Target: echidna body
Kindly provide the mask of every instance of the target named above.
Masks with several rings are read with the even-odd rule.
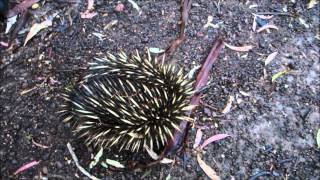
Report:
[[[158,62],[148,54],[148,57],[142,59],[138,54],[129,58],[123,53],[120,53],[118,58],[110,54],[105,58],[96,58],[96,61],[90,64],[89,73],[83,82],[63,96],[66,101],[61,112],[65,115],[64,122],[71,122],[74,126],[74,132],[85,139],[87,144],[102,147],[116,147],[120,150],[129,150],[135,152],[141,150],[145,145],[155,150],[166,144],[166,143],[173,135],[173,131],[179,128],[179,123],[183,120],[188,120],[184,113],[188,108],[189,99],[192,92],[192,86],[190,81],[183,75],[182,70],[178,71],[174,65]]]

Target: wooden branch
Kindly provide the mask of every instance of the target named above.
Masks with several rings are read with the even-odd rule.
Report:
[[[209,78],[209,74],[211,70],[213,65],[216,61],[220,51],[224,45],[222,39],[218,38],[211,50],[207,58],[203,64],[199,73],[198,73],[194,87],[195,92],[199,91],[202,88],[207,84]],[[176,150],[180,148],[183,142],[186,138],[189,124],[190,123],[186,121],[182,121],[180,124],[180,131],[175,131],[174,136],[174,138],[169,141],[165,147],[165,148],[161,154],[161,158]],[[199,105],[201,93],[196,93],[192,96],[191,100],[190,105]],[[193,110],[192,110],[187,113],[188,117],[192,115]]]

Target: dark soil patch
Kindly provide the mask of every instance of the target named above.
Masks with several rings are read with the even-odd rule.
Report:
[[[219,34],[224,36],[226,42],[234,45],[249,44],[256,46],[251,52],[240,53],[224,48],[212,73],[209,86],[204,93],[202,100],[209,106],[201,106],[197,114],[198,123],[211,128],[204,131],[206,137],[220,133],[231,134],[231,138],[209,145],[205,150],[203,158],[207,164],[214,168],[222,179],[247,179],[259,173],[268,172],[270,179],[316,179],[320,177],[320,153],[315,140],[316,132],[320,126],[320,99],[319,24],[319,5],[311,9],[306,9],[306,1],[286,2],[271,1],[239,2],[235,0],[221,1],[218,12],[216,1],[194,0],[190,12],[190,21],[187,27],[187,40],[177,49],[172,58],[188,72],[196,65],[201,63],[209,52],[214,40]],[[42,31],[24,47],[20,45],[12,50],[0,49],[0,178],[37,179],[43,176],[53,179],[84,179],[85,177],[76,167],[67,149],[67,142],[71,143],[82,165],[87,168],[93,151],[72,135],[68,126],[62,123],[56,112],[61,104],[59,94],[83,77],[88,62],[94,57],[99,57],[108,52],[116,53],[122,50],[129,53],[137,49],[142,51],[147,47],[156,47],[165,49],[178,34],[179,7],[181,2],[175,0],[143,1],[136,1],[142,9],[142,15],[138,16],[137,11],[126,1],[122,1],[126,9],[122,12],[115,12],[116,1],[95,0],[95,10],[100,14],[92,19],[81,19],[79,13],[84,11],[86,4],[82,2],[76,5],[67,1],[49,1],[42,7],[34,11],[25,28],[30,28],[33,23],[42,21],[39,17],[56,12],[60,13],[51,27]],[[190,148],[187,152],[188,158],[185,168],[180,160],[176,166],[160,165],[143,171],[129,172],[112,172],[98,166],[91,174],[107,179],[139,179],[147,172],[146,179],[164,179],[170,174],[172,179],[206,179],[207,177],[200,168]],[[256,33],[252,31],[253,12],[280,11],[286,10],[294,16],[275,15],[271,21],[279,27],[279,31]],[[33,160],[41,160],[40,164],[15,177],[11,176],[16,169]],[[231,112],[220,117],[230,95],[235,97]],[[293,70],[271,83],[271,76],[289,66]],[[203,28],[209,15],[213,15],[213,24],[221,23],[219,28]],[[278,55],[268,66],[264,65],[265,57],[275,51],[279,51]],[[4,34],[4,23],[0,23],[0,39],[5,40],[8,36]],[[116,25],[106,30],[102,29],[113,20],[119,21]],[[195,129],[192,129],[189,138],[191,148],[195,135]],[[46,149],[35,146],[33,141],[50,147]],[[100,33],[106,36],[101,40],[91,33]],[[23,43],[26,33],[18,36],[19,41]],[[71,26],[68,16],[68,11],[73,21]],[[259,4],[257,8],[248,8],[254,4]],[[33,90],[23,94],[28,88]],[[304,26],[301,19],[306,20]]]

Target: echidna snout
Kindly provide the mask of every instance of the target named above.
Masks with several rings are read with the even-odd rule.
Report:
[[[107,58],[96,58],[94,62],[90,64],[88,75],[85,77],[83,83],[77,85],[73,90],[69,90],[63,97],[65,101],[62,112],[64,117],[64,122],[71,122],[74,128],[74,132],[80,137],[84,137],[86,144],[102,147],[117,147],[120,151],[125,149],[135,152],[141,150],[146,145],[155,150],[166,144],[166,143],[173,135],[174,129],[179,129],[179,125],[182,120],[186,120],[185,111],[188,106],[190,97],[192,93],[192,83],[183,75],[182,70],[178,71],[174,65],[158,62],[148,54],[146,58],[141,58],[138,54],[129,58],[123,53],[120,53],[118,57],[108,54]]]

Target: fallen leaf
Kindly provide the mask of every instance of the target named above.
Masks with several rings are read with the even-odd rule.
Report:
[[[258,7],[258,5],[257,4],[253,4],[249,6],[249,9],[252,9]]]
[[[40,161],[33,161],[31,162],[26,164],[21,167],[14,172],[14,175],[18,175],[17,174],[26,170],[38,164],[39,164]]]
[[[128,0],[128,2],[132,4],[133,8],[137,10],[139,14],[140,16],[142,12],[140,8],[135,1],[131,0]]]
[[[169,164],[174,162],[174,160],[172,159],[167,158],[163,158],[160,162],[160,163],[165,164]]]
[[[245,92],[240,90],[239,93],[244,96],[248,97],[251,96],[250,93]]]
[[[16,15],[14,16],[13,16],[7,19],[6,27],[5,34],[9,33],[9,32],[11,28],[15,23],[17,19],[17,15]]]
[[[6,42],[0,41],[0,45],[5,46],[3,47],[8,47],[10,45]]]
[[[195,66],[189,71],[188,76],[189,79],[193,79],[194,76],[196,71],[201,68],[201,65],[197,65]]]
[[[205,29],[209,27],[211,24],[212,26],[213,16],[209,15],[207,18],[207,22],[204,26]]]
[[[227,134],[217,134],[215,135],[214,135],[209,138],[205,140],[201,146],[201,150],[202,149],[208,145],[209,144],[216,141],[221,140],[225,138],[231,136]]]
[[[109,29],[118,23],[118,20],[113,20],[107,24],[103,29],[105,30]]]
[[[234,101],[234,97],[233,96],[229,96],[227,103],[225,107],[222,111],[223,115],[224,114],[228,113],[231,109],[233,101]]]
[[[317,4],[318,4],[318,0],[310,0],[308,4],[307,5],[307,9],[311,9],[312,8]]]
[[[211,180],[220,180],[220,178],[215,171],[202,160],[199,153],[197,155],[197,159],[198,163],[201,168],[205,173]]]
[[[101,147],[99,151],[95,156],[93,160],[93,161],[90,162],[89,167],[91,170],[95,165],[96,167],[96,165],[99,161],[101,157],[103,154],[103,148]]]
[[[270,24],[266,24],[268,25],[265,25],[258,29],[257,32],[259,33],[265,30],[270,29],[274,29],[278,30],[278,27],[274,25]]]
[[[96,16],[98,14],[95,12],[91,12],[87,11],[83,13],[83,12],[80,13],[80,17],[84,19],[90,19]]]
[[[273,15],[261,15],[253,14],[256,16],[260,18],[265,20],[269,20],[269,19],[273,18]]]
[[[97,15],[99,13],[95,12],[91,12],[92,9],[93,11],[94,0],[88,0],[88,4],[87,8],[85,12],[80,12],[80,17],[84,19],[90,19]]]
[[[268,56],[265,61],[265,67],[267,65],[277,56],[278,52],[274,52],[269,55]]]
[[[149,50],[151,53],[158,54],[164,52],[164,50],[159,48],[149,48]]]
[[[198,147],[201,141],[203,134],[202,130],[201,129],[197,129],[196,135],[195,142],[193,146],[194,149]]]
[[[106,36],[100,33],[93,32],[92,34],[98,38],[99,38],[100,41],[103,41],[103,38]]]
[[[224,45],[230,49],[235,51],[242,52],[246,52],[252,49],[254,46],[250,45],[241,46],[237,47],[239,46],[235,46],[228,44],[224,42]]]
[[[34,24],[30,29],[29,33],[28,33],[24,43],[24,47],[28,41],[40,31],[43,29],[48,28],[46,27],[52,26],[52,22],[53,18],[58,14],[56,13],[52,16],[51,16],[44,21],[43,22]]]
[[[252,29],[255,33],[257,25],[256,19],[256,17],[255,15],[253,21]]]
[[[276,81],[276,79],[277,79],[285,74],[289,72],[289,70],[284,70],[282,71],[281,71],[277,73],[272,76],[272,82]]]
[[[106,159],[106,163],[112,166],[119,168],[123,168],[126,167],[119,162],[114,160],[108,159]]]
[[[87,10],[92,10],[93,9],[94,1],[95,0],[88,0],[88,3]]]
[[[310,28],[309,24],[305,21],[307,20],[305,20],[300,17],[299,18],[300,25],[301,23],[304,27],[305,25],[305,28],[308,28],[306,29]]]
[[[320,129],[318,129],[317,135],[316,140],[317,138],[317,143],[319,149],[320,147]]]

